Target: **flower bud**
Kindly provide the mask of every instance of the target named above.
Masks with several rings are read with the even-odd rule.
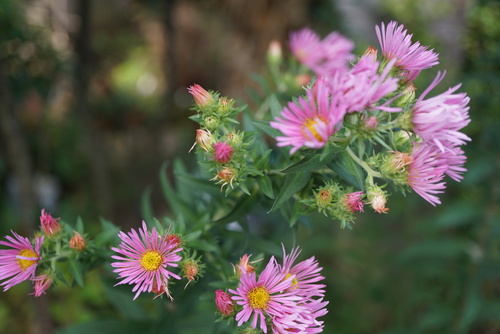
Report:
[[[233,169],[228,167],[224,167],[221,171],[220,170],[214,178],[210,179],[211,181],[220,180],[216,183],[222,183],[221,190],[221,192],[224,186],[228,184],[233,188],[233,182],[237,175],[236,171]]]
[[[377,59],[378,50],[373,47],[374,46],[369,46],[362,56],[362,58],[366,57],[370,57],[374,62],[378,60]]]
[[[48,236],[53,236],[58,234],[61,228],[61,227],[58,221],[60,218],[55,219],[48,213],[46,213],[44,209],[42,209],[40,219],[41,227],[44,234]]]
[[[376,129],[378,125],[378,121],[376,117],[377,116],[373,116],[363,119],[362,123],[365,129],[370,130],[374,130]]]
[[[183,278],[184,277],[188,279],[188,281],[185,287],[186,288],[189,283],[195,280],[195,279],[199,272],[200,268],[196,260],[189,258],[183,262],[183,265],[182,270],[184,274]]]
[[[181,247],[179,246],[183,243],[182,242],[180,238],[177,234],[173,233],[166,235],[165,239],[167,242],[168,243],[172,243],[176,245],[176,247]]]
[[[44,294],[47,289],[52,285],[52,280],[47,274],[44,274],[37,276],[33,279],[34,285],[33,290],[34,288],[34,292],[29,295],[34,295],[35,297],[39,297],[43,294]]]
[[[242,138],[240,134],[231,132],[226,135],[226,139],[227,143],[234,147],[242,143]]]
[[[295,77],[295,83],[298,88],[304,87],[308,85],[311,81],[312,77],[310,75],[306,74],[300,74]]]
[[[253,262],[248,261],[252,255],[250,255],[244,254],[240,259],[239,263],[235,267],[233,264],[233,269],[236,275],[239,277],[243,274],[241,273],[249,274],[253,273],[256,269],[256,267],[251,265],[251,263],[255,263],[255,262],[261,261],[259,260]]]
[[[333,197],[333,195],[331,190],[326,188],[322,188],[316,195],[316,202],[319,209],[323,210],[327,209],[330,205],[332,201]]]
[[[232,299],[230,294],[220,289],[215,291],[216,294],[215,301],[216,306],[220,313],[226,316],[228,316],[232,314],[234,310],[234,303]]]
[[[396,105],[400,107],[404,107],[414,101],[416,96],[416,88],[413,83],[408,83],[405,87],[402,92],[402,96],[396,100]]]
[[[202,108],[206,107],[215,101],[212,95],[198,84],[194,84],[188,88],[188,92],[192,95],[198,107]]]
[[[357,191],[359,192],[355,192],[349,193],[344,195],[343,200],[343,202],[345,206],[351,213],[360,212],[364,212],[363,207],[364,203],[361,199],[363,195],[363,191]]]
[[[224,142],[218,142],[214,144],[213,143],[214,153],[214,157],[215,161],[222,164],[226,164],[231,161],[232,155],[233,157],[234,150],[232,146]]]
[[[272,40],[269,45],[267,53],[267,60],[269,64],[274,65],[280,64],[282,59],[282,48],[280,42],[276,40]]]
[[[222,117],[228,114],[232,111],[233,107],[232,108],[233,102],[233,100],[228,100],[227,98],[223,97],[219,99],[218,109],[217,110],[217,114]]]
[[[387,201],[385,192],[378,186],[377,185],[374,185],[370,186],[367,192],[367,198],[369,202],[367,203],[371,204],[374,211],[381,214],[384,213],[388,213],[386,212],[390,210],[389,209],[385,207]]]
[[[219,127],[220,123],[220,121],[216,118],[212,116],[208,116],[204,118],[204,123],[205,127],[209,130],[215,131]]]
[[[214,139],[210,131],[202,129],[197,129],[196,132],[196,140],[195,142],[189,151],[190,153],[194,148],[197,143],[201,148],[207,152],[211,151],[213,143],[214,143]]]
[[[74,235],[73,236],[70,240],[69,243],[69,247],[73,249],[81,252],[82,251],[86,248],[86,242],[85,240],[78,232],[74,231]]]

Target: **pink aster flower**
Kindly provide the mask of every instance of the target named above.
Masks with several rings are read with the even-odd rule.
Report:
[[[230,161],[232,157],[234,152],[234,148],[230,145],[224,142],[218,142],[213,144],[214,153],[214,157],[215,161],[219,163],[226,164]]]
[[[311,69],[319,76],[330,76],[339,71],[343,71],[347,70],[349,62],[355,58],[351,53],[354,46],[353,42],[347,39],[335,31],[322,40],[317,34],[308,28],[305,28],[301,30],[290,34],[290,48],[299,61]]]
[[[439,199],[436,195],[444,192],[446,185],[443,181],[444,176],[449,167],[444,160],[440,158],[441,152],[438,147],[430,143],[420,143],[414,145],[411,155],[412,160],[408,165],[408,184],[414,191],[434,206],[441,203]]]
[[[166,238],[160,236],[153,226],[151,233],[147,229],[146,223],[143,221],[142,227],[138,233],[133,228],[128,234],[120,231],[119,236],[121,240],[119,247],[112,247],[112,250],[121,255],[113,255],[112,258],[119,261],[111,263],[111,266],[115,268],[114,272],[118,273],[120,282],[115,285],[126,284],[135,285],[132,291],[136,293],[133,299],[135,300],[141,292],[164,291],[168,284],[168,280],[172,277],[179,280],[182,278],[167,269],[170,267],[178,267],[178,262],[183,258],[177,254],[183,248],[177,247],[176,243],[167,241]]]
[[[463,178],[462,174],[468,170],[463,167],[466,161],[466,157],[463,150],[460,147],[452,145],[447,142],[442,143],[446,149],[444,152],[440,152],[439,158],[442,164],[447,165],[449,169],[446,169],[445,174],[452,178],[454,181],[460,182]]]
[[[443,78],[445,74],[439,73],[433,81],[417,100],[412,111],[412,122],[414,132],[425,141],[433,141],[443,152],[446,149],[442,142],[448,142],[453,145],[464,145],[466,141],[470,141],[470,137],[459,131],[463,128],[470,122],[467,105],[470,100],[465,93],[453,94],[461,86],[458,85],[437,96],[424,100],[426,96]]]
[[[35,297],[39,297],[43,294],[44,294],[47,289],[52,285],[52,280],[47,274],[43,274],[38,276],[33,279],[34,285],[34,292],[31,294],[35,296]]]
[[[439,63],[438,60],[438,54],[430,50],[426,50],[429,47],[421,46],[419,42],[412,44],[411,39],[413,34],[407,34],[407,30],[403,30],[405,26],[401,25],[394,21],[391,21],[386,27],[384,23],[381,23],[381,27],[376,26],[376,34],[380,43],[384,57],[389,60],[396,59],[395,67],[396,66],[404,70],[417,71],[431,67]],[[413,72],[412,76],[418,75],[418,72]]]
[[[288,290],[302,297],[324,296],[324,292],[325,284],[318,284],[318,282],[324,280],[324,277],[319,274],[322,269],[317,261],[314,257],[310,258],[293,265],[301,251],[298,247],[294,249],[287,255],[283,244],[282,246],[283,252],[283,264],[280,268],[281,273],[285,274],[286,277],[294,276],[291,287]]]
[[[229,293],[233,294],[232,298],[238,305],[242,306],[242,310],[236,314],[235,320],[237,321],[239,326],[248,321],[252,318],[251,325],[254,328],[260,327],[263,332],[267,333],[267,326],[266,321],[270,320],[290,314],[298,313],[302,310],[296,303],[302,298],[290,292],[283,292],[291,287],[294,276],[286,277],[286,274],[280,272],[275,260],[273,256],[257,279],[256,272],[249,274],[243,274],[240,278],[240,282],[236,290],[229,289]],[[291,318],[285,325],[290,328],[295,328],[295,322]]]
[[[4,286],[4,291],[6,291],[13,286],[18,284],[26,280],[31,280],[34,278],[38,263],[41,258],[40,253],[40,248],[44,238],[43,236],[35,238],[35,246],[32,245],[28,238],[19,235],[12,231],[14,237],[6,236],[7,241],[0,241],[0,244],[11,248],[9,249],[0,249],[0,280],[5,280],[0,286]]]
[[[346,111],[339,97],[331,96],[328,82],[323,78],[319,78],[313,87],[306,90],[307,98],[299,97],[298,102],[289,102],[287,106],[282,111],[280,117],[276,117],[276,121],[269,122],[271,126],[281,131],[284,136],[277,136],[278,146],[293,146],[289,154],[292,154],[302,147],[319,148],[323,147],[327,142],[332,134],[338,131]]]
[[[60,231],[61,227],[61,226],[57,220],[61,219],[59,218],[55,219],[48,213],[46,213],[44,209],[42,209],[40,219],[41,227],[44,234],[48,236],[55,235]]]
[[[389,73],[393,66],[394,60],[388,63],[380,75],[378,71],[380,64],[369,54],[361,58],[349,71],[339,72],[330,78],[331,92],[332,96],[340,96],[347,109],[347,113],[358,112],[368,109],[376,109],[388,112],[399,112],[402,108],[392,107],[386,107],[390,101],[386,101],[380,105],[376,105],[382,98],[396,91],[398,87],[398,79],[389,76]]]
[[[363,212],[363,209],[364,203],[362,200],[363,192],[361,191],[357,191],[359,192],[354,192],[346,194],[343,199],[344,204],[347,209],[352,213],[359,212]]]

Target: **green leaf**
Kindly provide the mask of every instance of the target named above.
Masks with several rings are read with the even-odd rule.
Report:
[[[326,165],[331,169],[347,182],[354,186],[358,189],[365,190],[365,182],[366,176],[364,170],[351,158],[347,152],[343,151],[336,156],[335,161],[332,162]]]
[[[246,185],[245,182],[241,182],[239,183],[238,184],[238,185],[240,188],[246,195],[251,196],[251,194]]]
[[[275,118],[279,116],[280,116],[282,109],[283,109],[275,94],[272,94],[269,98],[269,104],[272,117]]]
[[[256,161],[255,159],[254,167],[259,170],[266,170],[268,167],[270,159],[270,156],[272,152],[271,148],[257,157]]]
[[[141,305],[141,303],[133,300],[135,293],[129,290],[117,288],[103,283],[104,287],[104,291],[108,299],[112,304],[125,319],[134,320],[145,320],[149,318],[148,314],[145,310]]]
[[[335,151],[331,151],[324,155],[320,154],[316,154],[309,156],[305,157],[300,161],[289,166],[280,172],[289,173],[293,173],[301,171],[311,171],[319,168],[325,165],[330,162],[337,153]]]
[[[310,172],[301,171],[303,172],[292,173],[286,174],[283,185],[279,193],[274,202],[270,212],[274,211],[278,209],[288,200],[295,194],[299,192],[306,185],[310,178]]]
[[[95,242],[96,246],[101,247],[106,247],[107,244],[113,241],[118,241],[118,236],[117,236],[120,230],[120,228],[116,226],[112,223],[109,221],[102,218],[101,219],[102,232],[98,234],[96,238],[95,237]]]
[[[75,229],[78,233],[82,234],[84,233],[84,229],[83,220],[82,221],[81,217],[78,217],[75,225]]]
[[[138,324],[123,321],[120,319],[102,319],[88,322],[64,328],[56,331],[56,334],[82,334],[95,333],[118,334],[134,334],[144,332],[148,325],[142,324],[144,323]]]
[[[215,221],[215,223],[220,224],[226,224],[238,220],[247,213],[253,208],[255,207],[255,204],[259,198],[259,196],[241,196],[234,206],[233,210],[225,216]]]
[[[264,195],[272,199],[276,198],[275,197],[274,192],[272,186],[272,182],[269,176],[268,175],[264,175],[264,176],[256,178],[256,181],[260,189]]]
[[[281,131],[271,127],[268,121],[253,121],[253,123],[257,129],[261,131],[274,138],[275,138],[282,135]]]
[[[144,191],[141,197],[141,212],[143,219],[147,222],[152,221],[153,217],[154,217],[153,210],[151,203],[151,194],[152,190],[150,186],[148,186]]]
[[[75,282],[81,287],[85,286],[84,285],[83,275],[81,267],[78,261],[70,259],[68,262],[68,266]]]
[[[185,202],[177,196],[175,191],[168,179],[166,171],[167,163],[164,163],[161,168],[160,173],[160,182],[163,194],[166,200],[170,205],[177,219],[183,215],[190,221],[196,221],[197,217],[192,208]]]

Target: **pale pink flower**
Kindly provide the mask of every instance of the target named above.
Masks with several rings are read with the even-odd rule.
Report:
[[[463,178],[462,174],[468,170],[463,167],[466,161],[466,157],[463,150],[459,147],[451,144],[447,142],[443,142],[444,147],[446,148],[444,152],[440,152],[439,157],[441,163],[448,166],[448,167],[444,173],[457,182],[460,182]]]
[[[354,46],[353,42],[336,32],[331,33],[322,40],[317,34],[308,28],[305,28],[301,30],[290,34],[290,48],[299,61],[311,69],[319,76],[330,76],[339,71],[343,71],[347,70],[349,62],[354,59],[352,52]]]
[[[4,291],[6,291],[12,287],[26,280],[33,280],[38,264],[39,260],[41,260],[40,248],[44,238],[43,236],[35,238],[35,246],[32,245],[28,238],[19,235],[12,231],[11,231],[14,237],[6,236],[7,241],[0,241],[0,245],[3,245],[9,247],[9,249],[0,249],[0,280],[5,280],[0,285],[0,286],[4,286]]]
[[[386,27],[384,23],[381,23],[381,27],[377,26],[375,27],[377,36],[382,49],[382,53],[387,60],[396,59],[395,67],[396,66],[404,70],[417,71],[431,67],[439,63],[438,60],[438,54],[430,50],[426,50],[429,47],[421,46],[419,42],[413,43],[411,42],[412,34],[407,34],[407,30],[403,30],[405,26],[401,25],[394,21],[391,21]],[[412,77],[418,75],[418,72],[412,72]]]
[[[227,316],[231,315],[234,311],[234,303],[232,299],[231,300],[231,295],[224,291],[220,289],[215,291],[216,294],[215,301],[216,306],[220,313],[221,313],[226,316]]]
[[[284,136],[277,136],[277,146],[293,146],[289,154],[292,154],[302,147],[319,148],[323,147],[327,142],[332,134],[338,131],[342,125],[341,121],[344,116],[346,111],[339,96],[331,96],[329,86],[325,78],[319,78],[313,87],[306,90],[306,97],[299,97],[297,102],[289,102],[287,106],[281,111],[281,115],[274,121],[270,122],[271,126],[281,131]]]
[[[412,122],[414,132],[425,141],[433,141],[443,153],[446,149],[442,142],[448,142],[453,145],[464,145],[466,141],[470,141],[470,137],[459,131],[463,128],[470,122],[468,111],[469,97],[464,93],[453,94],[461,86],[458,85],[437,96],[424,100],[426,96],[443,78],[445,74],[438,74],[433,81],[417,100],[412,111]]]
[[[441,157],[440,157],[442,153],[439,148],[431,143],[421,143],[414,145],[411,155],[412,160],[408,165],[408,184],[414,191],[434,206],[441,203],[439,199],[436,195],[444,192],[446,187],[446,183],[442,181],[446,172],[449,167]]]
[[[398,79],[389,76],[389,73],[395,61],[390,61],[379,75],[378,71],[379,67],[379,62],[375,61],[371,55],[366,55],[359,60],[349,71],[339,72],[330,78],[331,95],[340,97],[345,105],[348,113],[359,112],[368,109],[376,109],[388,112],[399,112],[402,108],[394,107],[387,107],[389,101],[385,101],[380,105],[376,105],[382,98],[396,91],[398,87]]]
[[[351,213],[360,212],[364,212],[363,208],[364,204],[363,200],[361,199],[364,193],[361,191],[357,191],[359,192],[354,192],[346,194],[343,199],[344,205]]]
[[[61,228],[60,224],[57,220],[61,219],[59,218],[55,219],[48,213],[46,213],[44,209],[42,209],[40,218],[40,222],[42,230],[45,235],[50,236],[58,234]]]
[[[251,325],[254,329],[258,327],[266,334],[268,330],[266,321],[287,315],[300,312],[303,309],[296,304],[302,298],[290,292],[284,292],[291,287],[294,276],[286,277],[286,274],[280,272],[275,260],[273,256],[257,279],[256,273],[246,274],[241,275],[239,284],[236,290],[229,289],[229,293],[233,294],[232,298],[238,305],[242,306],[242,310],[236,314],[235,320],[239,326],[251,319]],[[285,324],[289,328],[295,328],[296,324],[292,318]]]
[[[224,142],[218,142],[213,144],[214,153],[214,157],[215,161],[222,164],[226,164],[231,161],[234,152],[234,148],[230,145]]]
[[[298,247],[294,249],[287,255],[283,244],[282,246],[283,252],[283,264],[280,268],[280,272],[285,274],[285,277],[295,276],[294,277],[292,284],[288,290],[302,297],[307,298],[318,296],[324,296],[324,292],[325,284],[318,284],[318,282],[324,280],[324,277],[320,275],[321,268],[317,260],[313,257],[312,257],[293,265],[301,251]]]
[[[188,92],[192,95],[194,99],[196,104],[200,107],[204,107],[214,102],[214,99],[212,95],[202,87],[197,84],[195,84],[189,87],[188,88]]]
[[[30,293],[36,297],[40,297],[43,294],[45,294],[45,292],[52,284],[52,280],[47,274],[43,274],[38,276],[33,279],[34,285],[34,292]]]
[[[168,281],[171,277],[180,280],[180,276],[168,270],[169,267],[178,267],[178,262],[183,258],[177,254],[183,248],[177,247],[177,243],[167,241],[164,237],[160,236],[153,226],[151,233],[147,229],[146,223],[143,220],[142,227],[138,233],[133,228],[128,234],[120,231],[119,236],[121,240],[119,247],[112,247],[112,250],[121,255],[113,255],[112,258],[119,261],[111,263],[111,266],[115,268],[114,272],[118,273],[120,282],[115,285],[126,284],[134,285],[132,291],[136,293],[133,299],[135,300],[141,292],[164,291],[168,285]]]

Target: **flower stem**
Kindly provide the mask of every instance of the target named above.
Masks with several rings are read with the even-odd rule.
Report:
[[[346,151],[355,162],[366,171],[369,176],[380,178],[383,178],[382,174],[379,174],[381,173],[375,171],[368,166],[366,162],[362,161],[350,148],[351,147],[346,147]]]

